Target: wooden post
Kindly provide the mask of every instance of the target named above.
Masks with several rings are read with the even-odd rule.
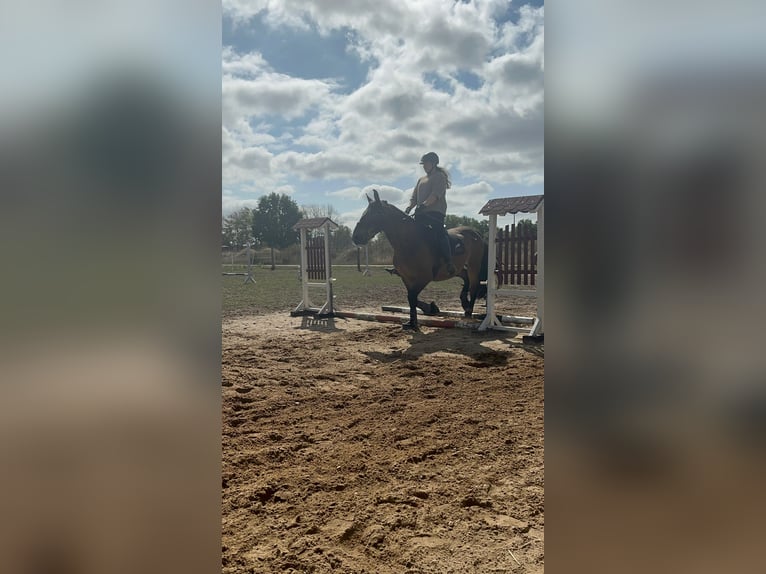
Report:
[[[329,227],[329,223],[326,221],[323,227],[324,231],[324,267],[326,286],[326,304],[320,312],[324,314],[332,314],[334,304],[333,297],[332,279],[329,238],[330,232]]]

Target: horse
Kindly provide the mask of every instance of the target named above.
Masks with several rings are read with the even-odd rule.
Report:
[[[424,231],[418,223],[395,206],[381,200],[377,190],[373,190],[374,200],[367,195],[368,205],[352,232],[352,239],[355,245],[365,245],[382,230],[394,250],[393,261],[395,273],[400,276],[406,288],[410,312],[410,322],[403,324],[403,329],[418,331],[417,308],[430,315],[439,311],[433,301],[430,305],[418,300],[419,293],[432,281],[443,281],[458,276],[463,280],[463,287],[459,297],[466,317],[471,317],[476,299],[486,296],[486,286],[480,283],[487,280],[487,244],[479,232],[467,226],[448,229],[456,274],[449,274],[444,263],[440,261],[434,246],[424,239]]]

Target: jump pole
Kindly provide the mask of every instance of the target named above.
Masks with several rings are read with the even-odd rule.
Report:
[[[533,325],[535,320],[535,319],[527,317],[521,317],[506,315],[497,315],[497,320],[504,324],[510,324]],[[382,306],[381,310],[389,312],[400,313],[409,313],[409,307],[386,306]],[[455,317],[464,317],[464,313],[457,311],[449,311],[441,310],[436,315]],[[481,320],[485,319],[486,314],[482,313],[473,313],[471,318]],[[422,316],[423,312],[421,309],[416,309],[417,313]]]
[[[403,318],[393,315],[378,314],[362,312],[340,311],[335,311],[333,315],[335,317],[348,318],[369,321],[403,324]],[[464,321],[452,320],[445,320],[425,318],[418,318],[418,324],[424,326],[444,328],[462,328],[475,330],[479,327],[478,323],[472,323]]]

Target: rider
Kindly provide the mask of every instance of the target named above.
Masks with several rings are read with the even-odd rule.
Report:
[[[439,254],[445,261],[448,274],[452,275],[456,272],[452,260],[449,239],[444,224],[447,209],[446,196],[446,190],[452,186],[448,172],[443,168],[438,166],[439,158],[437,154],[432,151],[422,156],[420,163],[426,174],[418,180],[413,190],[409,206],[404,210],[408,215],[412,209],[417,206],[414,216],[416,221],[425,225],[430,225],[439,233],[438,242]]]

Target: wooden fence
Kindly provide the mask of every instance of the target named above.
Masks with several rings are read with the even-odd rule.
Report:
[[[496,262],[495,271],[499,285],[535,285],[537,270],[537,235],[535,229],[527,225],[519,225],[506,225],[504,229],[498,229],[496,239]]]
[[[325,241],[323,235],[317,235],[307,239],[307,266],[308,278],[311,280],[326,280]]]

